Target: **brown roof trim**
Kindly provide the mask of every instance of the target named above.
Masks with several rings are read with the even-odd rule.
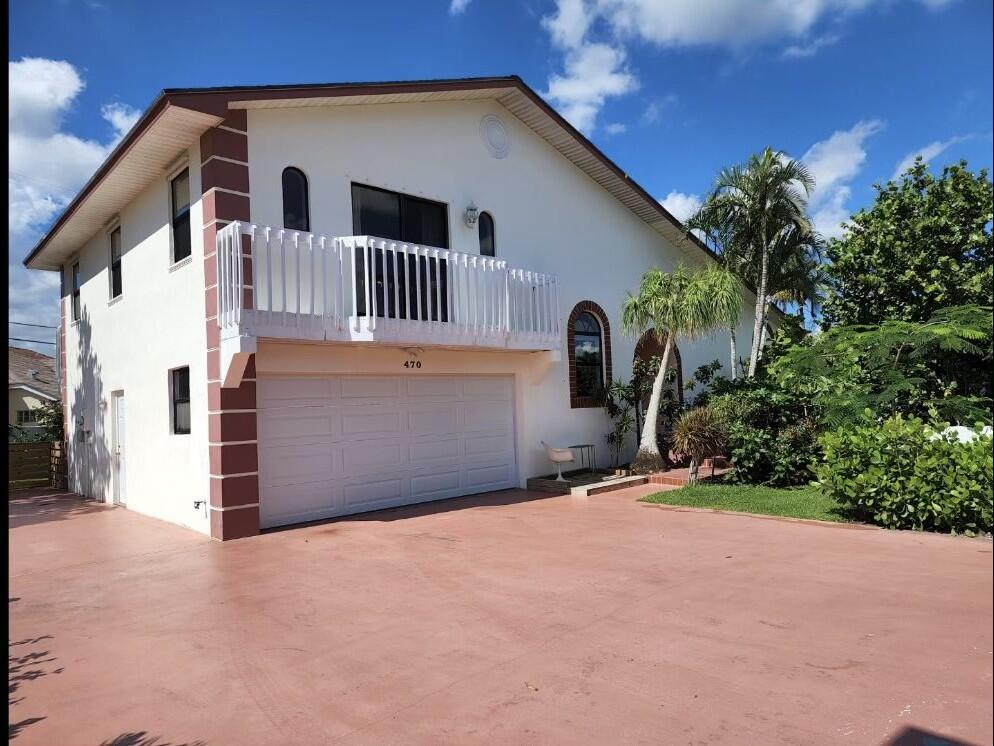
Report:
[[[682,224],[639,184],[630,177],[585,136],[566,120],[517,75],[508,76],[406,81],[320,84],[233,86],[163,89],[127,135],[111,153],[23,261],[26,266],[44,249],[53,235],[75,212],[81,203],[97,186],[163,110],[170,105],[186,108],[222,117],[227,116],[229,100],[260,100],[271,98],[307,98],[321,96],[373,95],[394,93],[472,90],[483,88],[517,88],[617,176],[649,203],[661,217],[683,232],[690,241],[712,258],[717,259],[717,255],[699,239],[685,230]]]

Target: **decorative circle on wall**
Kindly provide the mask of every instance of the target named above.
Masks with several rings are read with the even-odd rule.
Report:
[[[485,145],[490,153],[494,158],[503,159],[509,154],[511,147],[511,139],[509,130],[502,120],[495,115],[490,114],[483,117],[480,124],[480,131]]]

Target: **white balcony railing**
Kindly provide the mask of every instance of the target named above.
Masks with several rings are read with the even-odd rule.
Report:
[[[333,237],[233,222],[222,229],[217,235],[218,319],[223,338],[239,336],[339,341],[399,343],[557,351],[561,347],[557,276],[509,267],[503,260],[368,236]]]

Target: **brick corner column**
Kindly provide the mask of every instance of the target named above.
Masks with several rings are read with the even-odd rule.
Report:
[[[255,361],[253,354],[239,388],[222,388],[220,365],[220,331],[217,318],[218,306],[216,243],[217,232],[233,220],[249,221],[249,203],[247,117],[245,110],[231,110],[221,124],[207,131],[201,138],[201,161],[207,354],[208,420],[210,476],[209,505],[211,537],[222,540],[236,539],[258,534],[260,530],[256,405]],[[252,299],[250,293],[245,293],[246,308],[251,307]],[[245,283],[251,283],[251,278],[246,275]]]

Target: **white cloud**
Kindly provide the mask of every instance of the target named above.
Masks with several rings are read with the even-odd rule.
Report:
[[[615,135],[624,133],[627,129],[626,125],[622,123],[610,123],[605,126],[605,130],[607,134],[611,135]]]
[[[791,45],[784,49],[781,56],[786,59],[791,59],[808,58],[813,56],[822,49],[835,44],[842,39],[841,35],[831,34],[814,38],[814,39],[805,43]]]
[[[866,159],[865,141],[884,127],[882,120],[860,120],[851,129],[836,131],[826,139],[812,145],[800,159],[807,165],[815,180],[815,186],[809,200],[809,207],[815,227],[823,235],[833,237],[841,234],[841,223],[849,217],[847,203],[852,191],[849,184],[862,167]]]
[[[57,290],[59,283],[57,274],[25,270],[20,261],[41,236],[45,227],[68,202],[137,119],[138,111],[119,102],[104,106],[101,113],[112,129],[110,141],[102,142],[79,137],[62,129],[64,118],[85,86],[76,68],[68,62],[36,58],[8,62],[9,101],[8,244],[9,294],[9,313],[12,318],[48,324],[58,324]],[[49,353],[53,348],[46,346],[38,348]]]
[[[608,97],[623,95],[638,89],[639,83],[635,75],[628,70],[625,64],[625,54],[622,49],[599,43],[582,43],[580,46],[567,52],[564,65],[566,74],[552,76],[549,81],[547,95],[556,105],[566,119],[583,132],[589,134],[594,128],[596,117]]]
[[[969,139],[969,136],[957,136],[943,141],[935,141],[926,145],[919,149],[907,154],[897,165],[891,179],[896,180],[913,165],[916,158],[920,157],[927,163],[945,151],[951,146],[965,140]]]
[[[471,2],[471,0],[451,0],[448,13],[451,15],[457,15],[463,13]]]
[[[586,0],[558,0],[556,13],[551,16],[544,17],[541,22],[543,27],[549,32],[555,46],[565,49],[573,49],[581,45],[586,35],[593,18],[592,9]]]
[[[105,120],[111,124],[115,131],[118,140],[124,137],[139,119],[141,115],[140,111],[123,103],[113,103],[104,105],[101,109],[101,115]]]
[[[686,220],[698,210],[702,204],[702,200],[700,196],[695,194],[685,194],[675,190],[668,194],[660,201],[663,207],[672,215],[682,222]]]

